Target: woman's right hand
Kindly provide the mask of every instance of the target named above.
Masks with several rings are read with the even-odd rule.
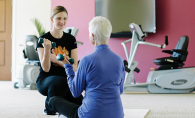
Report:
[[[42,44],[45,50],[50,50],[51,48],[51,41],[45,38],[44,37],[43,42]]]

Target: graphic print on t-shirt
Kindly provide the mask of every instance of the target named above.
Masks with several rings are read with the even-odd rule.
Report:
[[[57,57],[58,54],[63,54],[61,55],[65,54],[68,58],[69,56],[68,57],[69,53],[64,46],[63,48],[60,46],[59,46],[56,48],[55,46],[54,51]]]

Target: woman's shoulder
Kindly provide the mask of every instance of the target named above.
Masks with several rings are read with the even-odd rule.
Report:
[[[45,33],[44,33],[39,37],[41,38],[47,38],[51,35],[49,31]]]
[[[73,34],[67,33],[63,31],[64,37],[67,38],[71,39],[75,39],[76,38],[72,35]]]

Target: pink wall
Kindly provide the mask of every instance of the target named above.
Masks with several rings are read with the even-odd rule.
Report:
[[[156,0],[156,22],[157,32],[154,34],[150,34],[144,39],[148,42],[159,44],[164,44],[164,38],[167,34],[169,38],[169,44],[166,49],[174,49],[178,41],[181,36],[185,35],[189,36],[190,42],[189,40],[189,45],[188,49],[189,53],[187,59],[185,67],[191,66],[195,66],[195,52],[194,48],[195,40],[195,32],[194,28],[195,24],[195,0]],[[79,28],[78,36],[75,38],[79,41],[83,41],[84,45],[78,47],[78,53],[79,59],[86,55],[91,53],[94,49],[93,45],[89,42],[88,33],[88,23],[95,15],[95,4],[94,0],[50,0],[52,1],[51,5],[52,9],[58,5],[63,5],[68,11],[69,15],[69,19],[67,24],[67,28],[73,26]],[[152,61],[156,58],[167,56],[170,55],[161,53],[161,49],[154,47],[144,45],[140,45],[136,55],[135,60],[139,62],[138,67],[141,70],[139,74],[135,74],[135,79],[136,77],[137,82],[145,82],[147,78],[148,73],[152,67],[157,67]],[[113,51],[119,55],[124,59],[126,59],[123,47],[122,47],[121,43],[129,38],[111,38],[109,41],[109,45],[112,51]],[[130,47],[130,44],[127,46]]]

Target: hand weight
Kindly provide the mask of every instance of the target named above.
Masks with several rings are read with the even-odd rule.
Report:
[[[43,38],[39,38],[38,43],[41,44],[43,43]],[[56,43],[54,42],[52,42],[52,48],[53,50],[56,46]]]
[[[64,56],[62,54],[58,54],[57,56],[57,60],[62,61],[64,60]],[[72,58],[71,57],[68,61],[71,63],[69,64],[73,64],[74,63],[74,59]]]

